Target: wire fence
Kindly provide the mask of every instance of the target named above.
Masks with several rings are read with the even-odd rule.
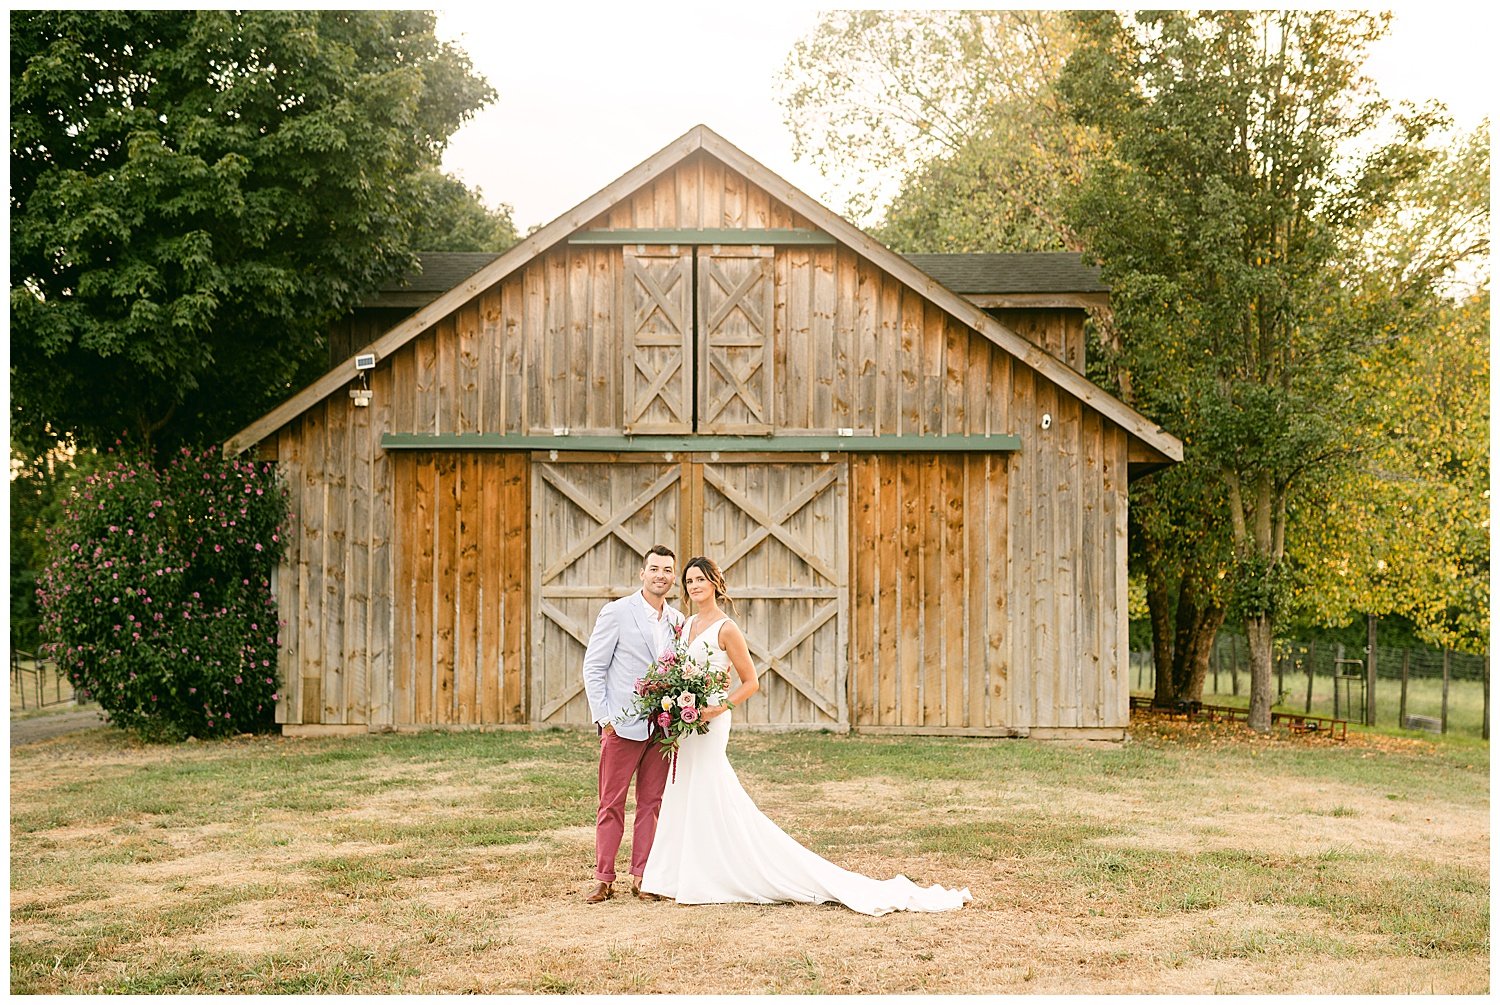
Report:
[[[1368,698],[1374,697],[1374,726],[1471,735],[1488,739],[1489,703],[1489,657],[1431,648],[1375,647],[1375,692],[1368,697],[1367,647],[1349,648],[1339,643],[1308,641],[1278,645],[1274,666],[1277,709],[1366,723]],[[1203,702],[1214,704],[1247,704],[1250,689],[1249,648],[1244,636],[1221,632],[1216,639],[1203,689]],[[1155,670],[1151,651],[1130,653],[1131,686],[1134,693],[1151,694],[1155,692]]]
[[[11,653],[10,706],[12,712],[21,711],[74,702],[75,696],[72,683],[59,669],[54,661],[45,658],[39,659],[34,653],[13,649]]]

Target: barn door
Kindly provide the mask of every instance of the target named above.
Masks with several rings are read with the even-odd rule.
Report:
[[[602,604],[640,589],[638,575],[646,551],[655,543],[666,543],[682,554],[678,544],[682,464],[624,458],[592,459],[534,460],[532,482],[534,597],[531,723],[585,725],[592,722],[581,675],[584,650]]]
[[[691,354],[693,297],[690,252],[672,247],[626,246],[624,250],[625,275],[624,330],[623,429],[627,434],[690,433],[692,426],[692,391]]]
[[[773,249],[768,247],[698,248],[698,432],[754,435],[770,433],[773,380]]]
[[[775,461],[709,462],[701,464],[701,535],[703,553],[715,558],[724,570],[753,659],[762,675],[762,690],[735,716],[745,724],[847,729],[847,462],[779,458]]]

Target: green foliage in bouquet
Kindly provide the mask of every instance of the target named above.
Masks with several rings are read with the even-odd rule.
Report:
[[[710,724],[701,717],[701,710],[713,704],[729,704],[723,700],[713,701],[712,696],[722,696],[729,686],[729,672],[712,670],[708,657],[695,658],[688,655],[681,625],[673,627],[673,647],[651,664],[644,677],[637,679],[635,688],[637,697],[626,717],[641,717],[647,721],[664,757],[672,759],[674,767],[682,736],[706,732]]]
[[[64,518],[48,537],[49,562],[37,581],[44,654],[53,656],[83,696],[98,701],[114,723],[153,740],[216,736],[270,728],[277,699],[277,611],[270,578],[281,553],[289,507],[271,464],[219,458],[217,451],[194,452],[185,449],[159,470],[144,458],[121,457],[86,479],[65,505]]]

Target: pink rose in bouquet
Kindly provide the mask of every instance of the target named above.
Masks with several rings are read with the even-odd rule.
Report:
[[[681,708],[680,717],[683,722],[690,724],[698,720],[699,716],[698,709],[692,705],[688,705]]]

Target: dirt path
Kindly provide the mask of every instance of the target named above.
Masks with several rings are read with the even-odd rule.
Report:
[[[97,710],[67,712],[10,722],[10,746],[14,747],[32,743],[77,731],[96,727],[106,723],[103,713]]]

